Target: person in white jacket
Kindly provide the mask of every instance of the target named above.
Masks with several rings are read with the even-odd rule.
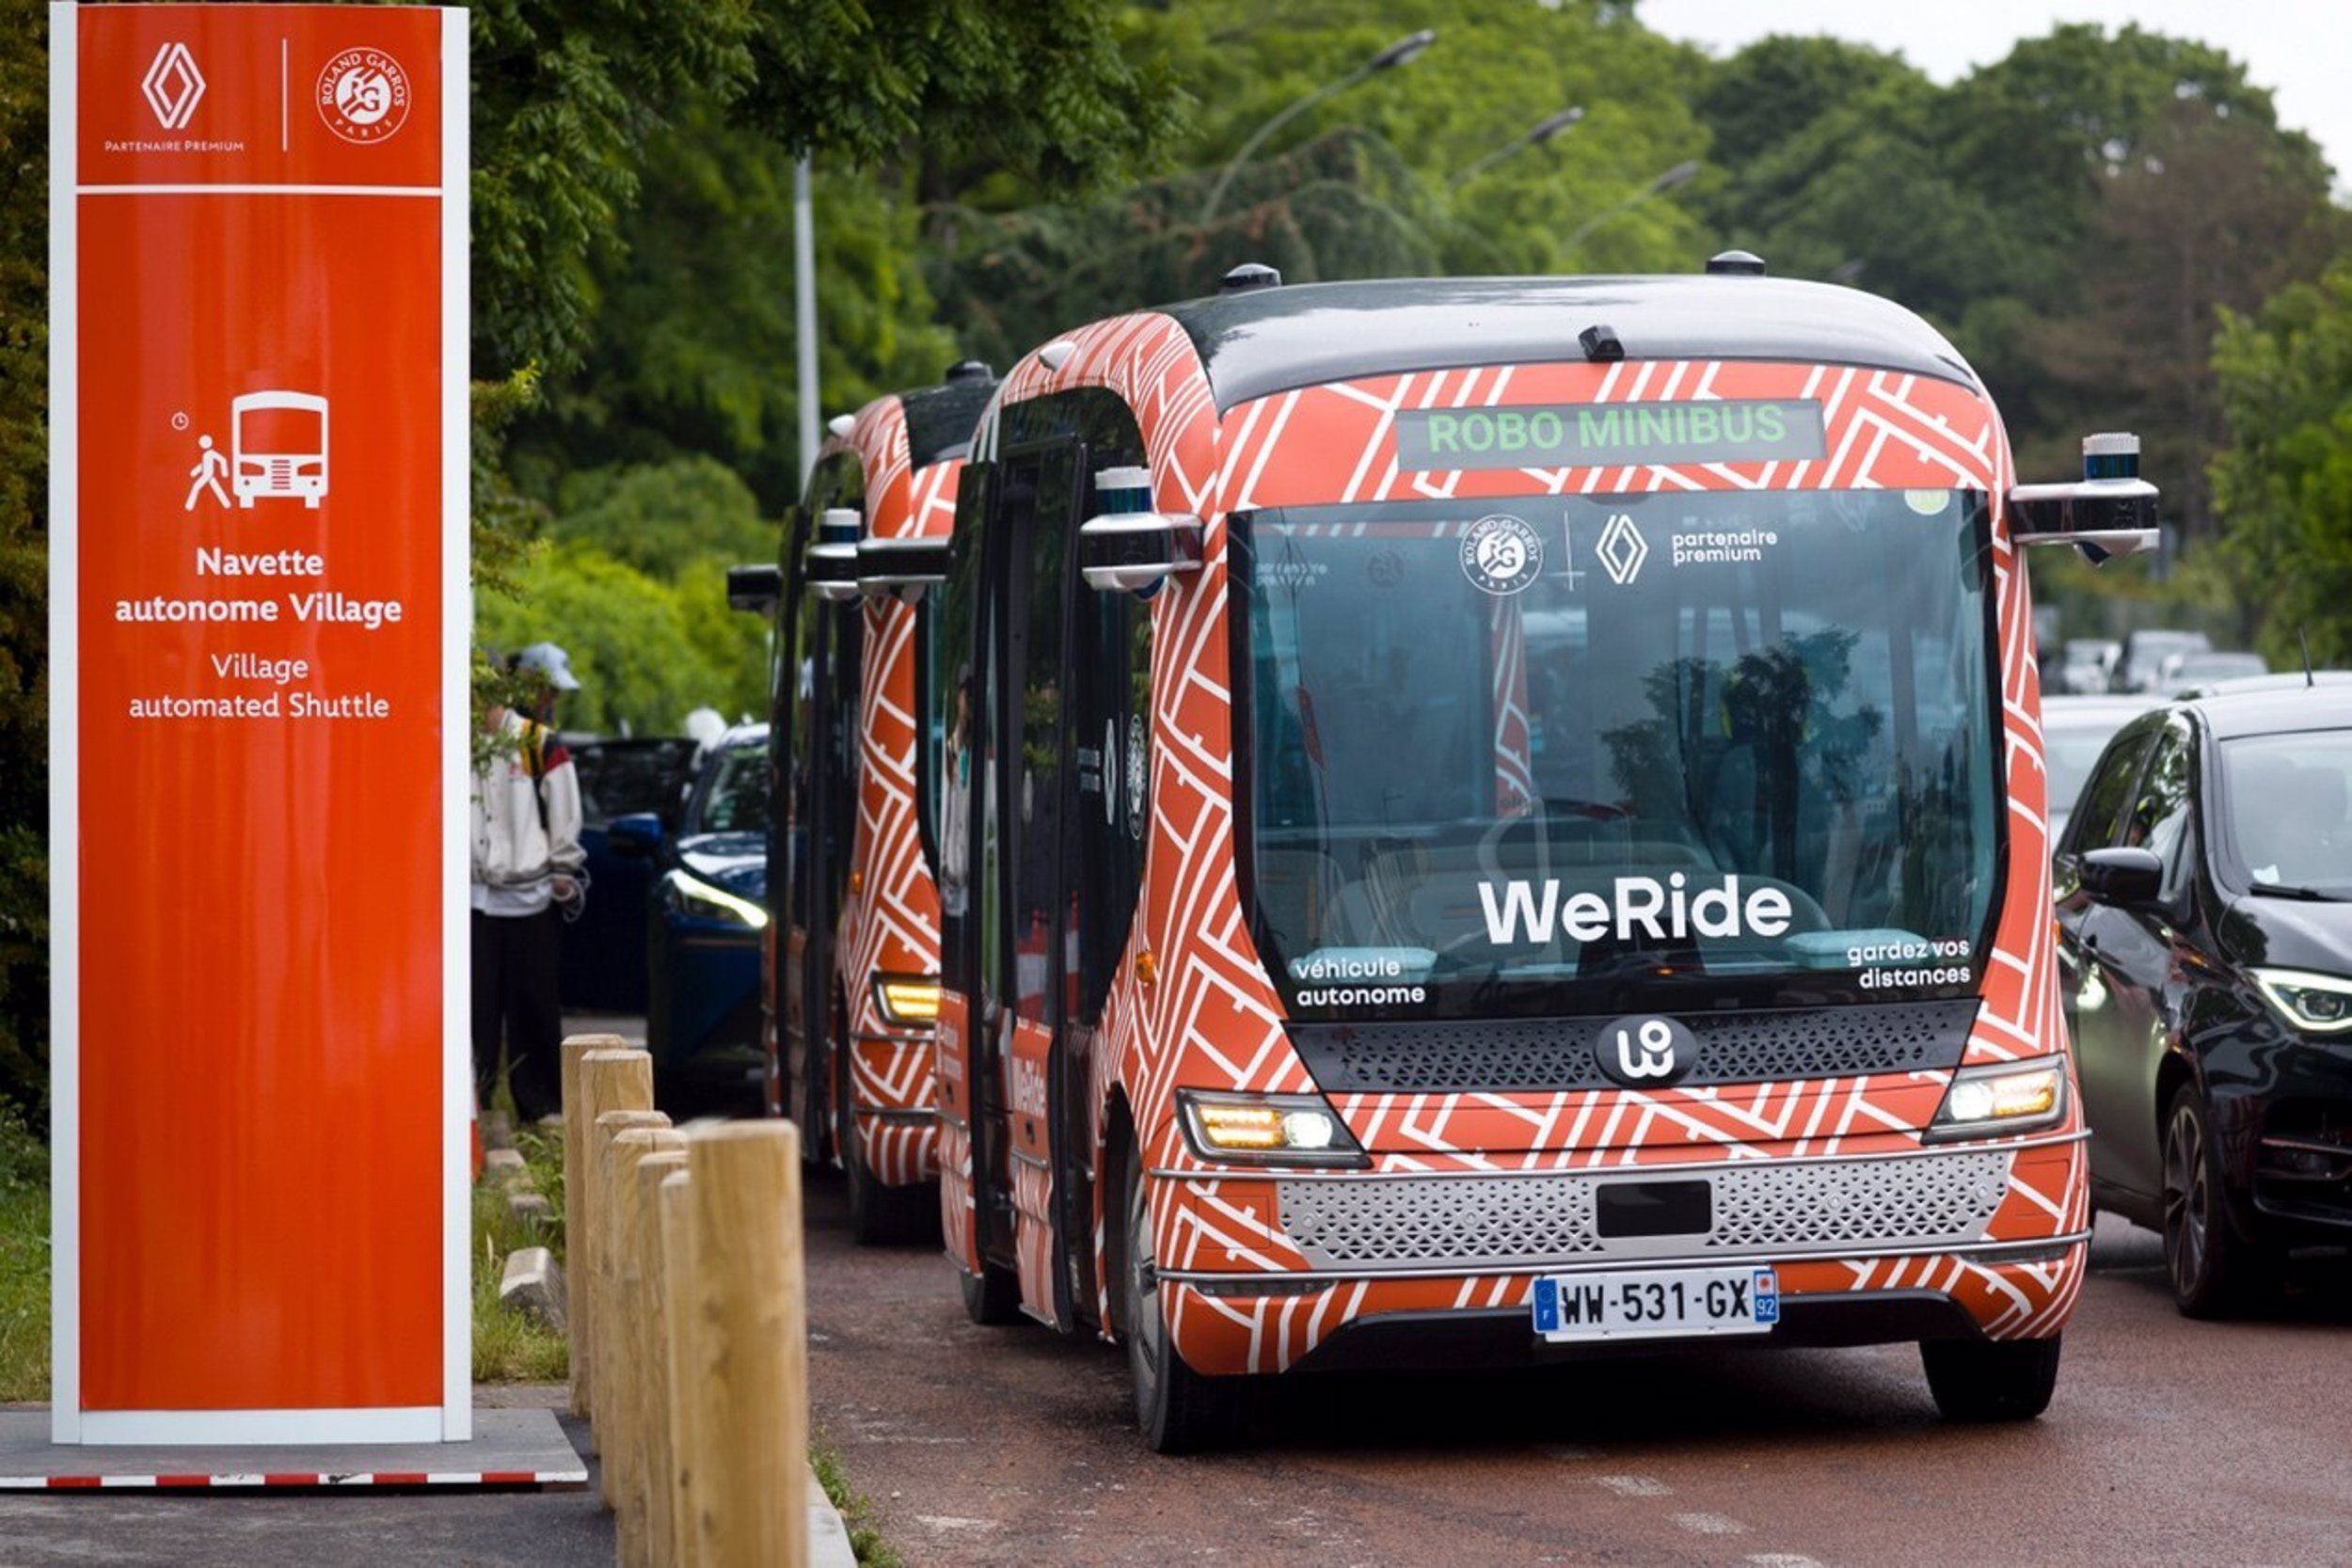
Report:
[[[472,1046],[479,1104],[489,1104],[497,1084],[502,1047],[517,1117],[529,1122],[561,1111],[559,947],[562,912],[583,899],[580,798],[576,768],[550,724],[557,695],[580,688],[561,647],[540,642],[516,656],[515,670],[539,674],[543,694],[536,719],[495,705],[484,717],[497,742],[474,776],[471,803]]]

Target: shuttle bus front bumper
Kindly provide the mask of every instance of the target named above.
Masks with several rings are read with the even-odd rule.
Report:
[[[1860,1154],[1740,1158],[1540,1170],[1493,1168],[1250,1173],[1155,1170],[1179,1244],[1160,1247],[1163,1302],[1179,1353],[1199,1372],[1227,1374],[1360,1364],[1388,1367],[1527,1360],[1622,1349],[1617,1342],[1549,1343],[1535,1334],[1531,1303],[1537,1279],[1575,1281],[1629,1270],[1768,1269],[1777,1284],[1780,1320],[1767,1331],[1724,1338],[1724,1343],[1820,1345],[1947,1338],[2042,1338],[2059,1331],[2079,1290],[2089,1233],[2081,1132],[2066,1132],[2010,1141],[1908,1148]],[[1615,1234],[1602,1212],[1655,1183],[1707,1186],[1704,1228],[1670,1234]]]

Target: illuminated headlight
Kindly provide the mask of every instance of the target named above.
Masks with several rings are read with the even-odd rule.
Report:
[[[2053,1056],[2031,1061],[1964,1069],[1956,1074],[1926,1135],[1931,1140],[2005,1135],[2048,1126],[2061,1119],[2065,1110],[2066,1075],[2062,1058]]]
[[[872,990],[876,1008],[885,1022],[898,1028],[928,1028],[935,1023],[939,1013],[941,989],[938,979],[906,975],[879,974],[873,977]]]
[[[2352,1031],[2352,978],[2285,969],[2255,968],[2249,972],[2265,998],[2292,1026],[2312,1033],[2335,1034]]]
[[[701,917],[756,929],[767,927],[769,913],[760,905],[681,870],[673,870],[668,878],[671,894],[685,911]]]
[[[1180,1113],[1187,1139],[1195,1153],[1206,1160],[1273,1164],[1366,1164],[1359,1146],[1326,1101],[1314,1095],[1258,1096],[1180,1090]]]

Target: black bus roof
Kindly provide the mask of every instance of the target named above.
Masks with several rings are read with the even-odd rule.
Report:
[[[997,379],[985,365],[967,361],[953,369],[941,386],[928,386],[913,392],[898,392],[898,407],[906,416],[906,449],[912,465],[923,468],[945,458],[957,458],[972,446],[972,430],[988,405],[988,395],[997,390]]]
[[[964,455],[977,420],[997,383],[993,375],[982,373],[931,388],[901,393],[900,400],[905,418],[912,467],[919,468],[946,458]]]
[[[1665,275],[1634,277],[1415,278],[1262,287],[1159,309],[1188,331],[1219,409],[1306,385],[1406,372],[1586,358],[1580,336],[1595,325],[1612,329],[1629,360],[1685,359],[1763,360],[1856,365],[1931,376],[1982,389],[1972,369],[1944,337],[1915,313],[1880,296],[1836,285],[1753,277]]]

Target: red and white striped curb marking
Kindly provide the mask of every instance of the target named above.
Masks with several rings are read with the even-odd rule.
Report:
[[[433,1486],[583,1486],[587,1481],[585,1468],[574,1470],[364,1472],[346,1473],[284,1472],[207,1474],[0,1476],[0,1491],[131,1489],[135,1488],[173,1489]]]

